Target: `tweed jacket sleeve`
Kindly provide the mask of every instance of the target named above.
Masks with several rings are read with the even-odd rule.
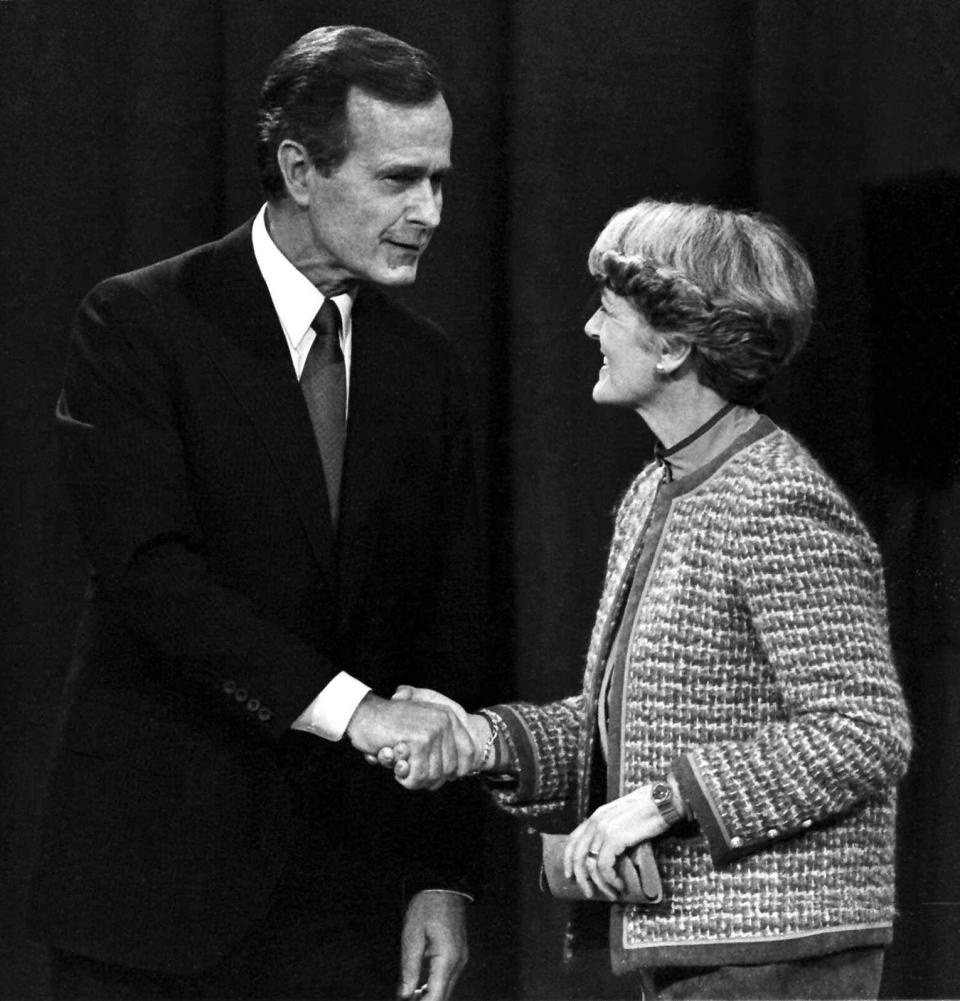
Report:
[[[584,713],[584,696],[580,695],[541,706],[525,703],[492,706],[492,710],[504,724],[506,738],[519,773],[515,781],[490,783],[490,790],[499,806],[507,812],[529,816],[560,811],[572,803],[575,797],[578,744]]]
[[[881,564],[874,543],[842,494],[813,462],[798,462],[772,476],[744,477],[741,510],[727,543],[736,550],[736,577],[747,619],[750,639],[772,674],[781,708],[776,720],[741,738],[691,747],[673,765],[681,785],[707,838],[715,864],[726,863],[848,813],[872,797],[888,792],[905,771],[910,748],[909,722],[890,652]]]

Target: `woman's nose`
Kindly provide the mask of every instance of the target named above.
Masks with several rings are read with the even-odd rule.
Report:
[[[585,334],[592,339],[598,340],[600,331],[599,309],[593,313],[587,321],[584,327]]]

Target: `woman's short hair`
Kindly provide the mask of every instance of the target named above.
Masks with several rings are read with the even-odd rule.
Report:
[[[614,215],[600,234],[589,254],[589,270],[601,283],[632,302],[658,334],[668,339],[679,339],[693,346],[691,357],[701,383],[717,391],[724,399],[745,404],[757,403],[768,380],[798,352],[808,336],[816,297],[814,281],[804,252],[776,221],[759,213],[724,210],[710,205],[643,201]]]
[[[431,102],[443,90],[436,63],[428,54],[400,40],[369,28],[348,25],[317,28],[298,39],[273,61],[261,90],[257,118],[257,154],[261,185],[268,198],[275,199],[285,195],[285,184],[277,162],[277,148],[286,139],[302,143],[318,170],[333,170],[347,156],[349,139],[346,107],[349,91],[354,86],[381,100],[409,106]]]

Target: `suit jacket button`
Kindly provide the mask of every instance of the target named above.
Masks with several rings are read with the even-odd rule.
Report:
[[[264,722],[269,721],[272,717],[272,713],[269,709],[264,707],[260,709],[257,715],[260,720]]]
[[[255,712],[259,709],[261,704],[259,700],[255,698],[250,698],[247,703],[247,707],[251,712]]]
[[[247,699],[249,694],[246,689],[242,688],[237,688],[234,694],[235,699],[239,702],[245,702]]]
[[[738,836],[734,836],[730,841],[731,847],[735,848],[739,848],[743,846],[743,839]]]
[[[236,682],[232,680],[226,680],[223,684],[223,691],[228,694],[233,694],[236,690]]]

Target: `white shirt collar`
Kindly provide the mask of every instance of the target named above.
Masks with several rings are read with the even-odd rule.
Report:
[[[311,324],[326,298],[281,251],[268,232],[266,222],[266,204],[263,204],[253,223],[252,238],[254,254],[290,348],[292,354],[301,353],[302,340],[311,330]],[[331,297],[338,307],[342,318],[342,339],[350,336],[352,307],[356,290]]]

